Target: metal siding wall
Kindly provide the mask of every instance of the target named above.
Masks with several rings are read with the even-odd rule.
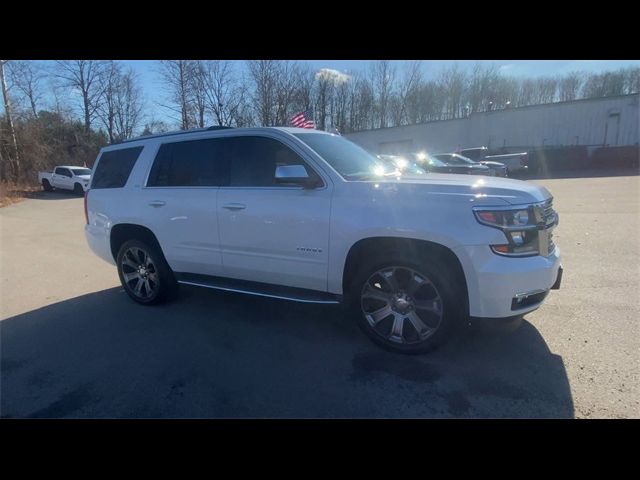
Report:
[[[604,142],[605,126],[612,111],[620,111],[620,120],[618,145],[634,145],[639,143],[639,94],[630,96],[596,99],[474,114],[467,118],[422,124],[359,132],[347,134],[346,137],[375,153],[379,152],[379,144],[412,140],[416,151],[425,150],[435,153],[455,150],[459,147],[489,146],[497,149],[503,145],[529,147],[545,145],[552,146],[568,146],[576,144],[576,136],[578,145],[600,145]]]

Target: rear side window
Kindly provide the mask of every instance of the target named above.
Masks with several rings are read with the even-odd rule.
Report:
[[[228,184],[229,166],[228,157],[222,154],[222,139],[206,139],[164,144],[160,147],[149,176],[147,187],[182,187],[205,186],[218,186]]]
[[[104,152],[100,158],[96,169],[93,175],[93,179],[91,189],[110,188],[120,188],[124,187],[135,164],[143,148],[143,146],[131,148]]]

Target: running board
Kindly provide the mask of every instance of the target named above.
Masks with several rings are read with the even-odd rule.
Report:
[[[174,273],[179,284],[183,284],[252,295],[285,300],[307,303],[332,304],[339,304],[341,300],[341,296],[333,294],[312,290],[247,281],[205,275],[185,273]]]

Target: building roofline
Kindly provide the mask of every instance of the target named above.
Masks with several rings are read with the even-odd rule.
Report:
[[[619,98],[640,96],[640,92],[637,92],[629,94],[615,95],[602,97],[586,98],[564,101],[546,103],[499,109],[490,111],[478,112],[473,113],[466,117],[461,117],[438,120],[433,120],[425,122],[387,127],[360,130],[343,134],[346,136],[359,133],[408,127],[420,126],[429,124],[447,122],[467,119],[473,116],[487,115],[494,114],[501,112],[518,110],[555,105],[560,105],[583,102],[596,101],[601,101]]]

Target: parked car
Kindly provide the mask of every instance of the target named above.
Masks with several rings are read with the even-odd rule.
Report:
[[[283,128],[204,129],[151,136],[104,147],[99,153],[89,189],[85,196],[86,238],[93,252],[116,267],[124,290],[134,301],[147,306],[172,298],[179,283],[307,303],[343,303],[370,339],[388,349],[405,353],[425,352],[443,343],[459,324],[481,319],[488,322],[511,321],[539,307],[551,289],[559,288],[562,270],[559,251],[551,238],[558,218],[552,207],[552,196],[544,187],[517,180],[455,175],[397,175],[397,170],[343,137],[316,130]]]
[[[81,196],[88,187],[91,174],[91,170],[85,167],[67,166],[56,166],[53,172],[38,172],[38,181],[42,186],[45,191],[53,191],[54,189],[69,190]]]
[[[477,163],[462,163],[458,164],[452,163],[446,163],[439,159],[429,154],[422,152],[410,155],[411,160],[429,172],[440,173],[446,173],[493,176],[494,174],[492,170],[488,167]]]
[[[454,153],[435,154],[432,156],[447,164],[458,165],[469,165],[480,164],[490,168],[494,176],[503,177],[507,177],[507,167],[503,163],[488,161],[476,162],[464,156]]]
[[[437,173],[450,173],[461,174],[484,175],[491,175],[494,173],[487,167],[473,163],[460,165],[452,164],[447,164],[432,156],[422,153],[418,154],[411,154],[402,156],[398,155],[378,155],[378,157],[390,167],[395,168],[400,172],[406,175],[425,174],[428,172]]]
[[[411,162],[405,157],[397,155],[391,155],[381,154],[376,156],[384,163],[386,167],[406,175],[425,175],[429,172],[414,162]]]
[[[521,172],[527,170],[528,166],[528,153],[524,152],[511,154],[504,154],[490,155],[488,147],[477,147],[460,150],[458,153],[463,156],[477,162],[495,161],[506,165],[508,173],[509,174]]]

